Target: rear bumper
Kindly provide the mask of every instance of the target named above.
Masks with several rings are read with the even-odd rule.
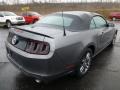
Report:
[[[13,51],[8,47],[6,47],[7,51],[7,56],[9,60],[13,65],[24,73],[29,76],[31,76],[35,78],[40,79],[44,81],[48,80],[52,80],[52,79],[60,77],[62,75],[64,75],[65,71],[63,63],[61,63],[61,61],[57,55],[58,54],[53,55],[53,57],[49,59],[43,59],[45,60],[41,59],[38,59],[30,58],[22,56],[17,53]]]
[[[34,73],[30,71],[29,71],[16,62],[15,61],[15,60],[11,58],[9,54],[7,54],[7,57],[12,64],[18,69],[24,73],[25,75],[39,79],[43,81],[45,81],[49,79],[50,78],[55,77],[53,76],[42,75],[40,74]]]

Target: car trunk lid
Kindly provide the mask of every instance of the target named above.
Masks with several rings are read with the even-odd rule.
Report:
[[[57,35],[59,34],[63,35],[63,30],[59,29],[61,28],[57,28],[53,27],[55,28],[52,27],[40,26],[34,26],[30,25],[32,26],[25,25],[25,26],[20,27],[16,27],[14,28],[18,29],[28,32],[33,33],[39,35],[45,36],[46,37],[53,38]]]

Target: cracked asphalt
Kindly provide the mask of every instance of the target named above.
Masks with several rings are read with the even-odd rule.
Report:
[[[70,75],[62,77],[47,84],[39,84],[35,82],[33,78],[25,76],[10,63],[6,57],[5,42],[8,32],[8,30],[6,29],[1,28],[0,31],[0,90],[120,90],[120,32],[119,30],[118,33],[115,45],[113,48],[109,47],[107,48],[102,52],[94,58],[90,71],[84,77],[80,78],[74,77]],[[120,22],[116,22],[116,27],[120,30]]]

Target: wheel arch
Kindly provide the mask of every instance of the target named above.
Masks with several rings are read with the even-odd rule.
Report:
[[[96,51],[96,45],[94,43],[90,43],[84,47],[80,53],[80,57],[78,58],[81,58],[83,56],[87,49],[91,49],[93,56],[95,55]]]
[[[88,48],[92,50],[92,54],[94,55],[96,50],[96,47],[94,43],[89,43],[85,48],[85,49],[89,49]]]
[[[94,45],[91,45],[87,47],[92,50],[92,53],[94,56],[95,52],[95,46]]]
[[[38,18],[34,18],[33,21],[38,21],[39,19]]]
[[[7,23],[8,21],[11,22],[11,20],[7,19],[6,20]]]

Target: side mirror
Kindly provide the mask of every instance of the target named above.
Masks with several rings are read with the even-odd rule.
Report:
[[[108,22],[107,27],[115,27],[115,24],[111,23],[109,23]]]

